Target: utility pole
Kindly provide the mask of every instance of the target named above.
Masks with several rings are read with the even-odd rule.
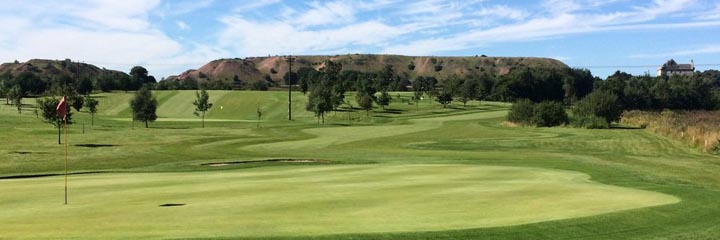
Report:
[[[291,98],[292,90],[292,63],[294,62],[295,58],[290,55],[286,57],[286,61],[287,61],[289,65],[289,69],[287,74],[288,78],[287,80],[288,88],[288,120],[292,120],[292,102]]]

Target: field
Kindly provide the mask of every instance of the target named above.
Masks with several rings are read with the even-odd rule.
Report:
[[[642,129],[589,130],[566,128],[525,128],[503,126],[507,103],[477,102],[446,108],[424,99],[419,106],[407,104],[408,94],[395,98],[387,110],[376,109],[368,115],[358,109],[330,113],[325,124],[318,124],[312,113],[304,111],[305,96],[294,94],[293,121],[287,121],[287,93],[210,91],[211,100],[215,105],[206,116],[206,128],[200,128],[199,118],[192,114],[194,91],[164,91],[155,93],[160,103],[157,120],[146,130],[141,123],[132,124],[127,103],[133,93],[107,93],[95,95],[101,104],[93,127],[86,112],[74,113],[76,123],[69,128],[70,205],[63,204],[63,147],[57,144],[57,130],[37,118],[29,107],[20,114],[11,106],[0,105],[0,126],[4,142],[0,147],[0,238],[207,238],[356,239],[718,239],[720,229],[720,158]],[[264,112],[258,122],[257,108]],[[30,107],[33,99],[24,100]]]

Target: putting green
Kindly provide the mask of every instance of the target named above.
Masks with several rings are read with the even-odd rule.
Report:
[[[241,170],[185,173],[145,173],[77,175],[70,177],[70,205],[62,205],[63,182],[61,177],[0,180],[0,192],[9,193],[0,195],[0,204],[3,208],[0,219],[0,233],[7,238],[100,238],[258,236],[307,235],[371,232],[428,231],[513,225],[594,215],[629,209],[669,204],[680,201],[676,197],[659,193],[600,184],[589,180],[589,176],[583,173],[536,168],[465,165],[340,165],[272,167]],[[174,207],[158,207],[167,203],[187,204]]]

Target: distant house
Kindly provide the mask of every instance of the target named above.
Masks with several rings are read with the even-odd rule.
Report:
[[[668,61],[659,68],[657,70],[657,75],[660,76],[684,75],[688,76],[693,74],[693,73],[695,69],[694,65],[694,61],[692,59],[690,64],[678,64],[672,59]]]

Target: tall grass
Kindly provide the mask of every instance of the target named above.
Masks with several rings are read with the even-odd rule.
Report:
[[[655,112],[635,111],[636,110],[623,113],[621,121],[623,124],[632,125],[643,127],[653,132],[682,141],[699,148],[705,152],[720,154],[720,111],[675,111],[665,110],[661,112]]]

